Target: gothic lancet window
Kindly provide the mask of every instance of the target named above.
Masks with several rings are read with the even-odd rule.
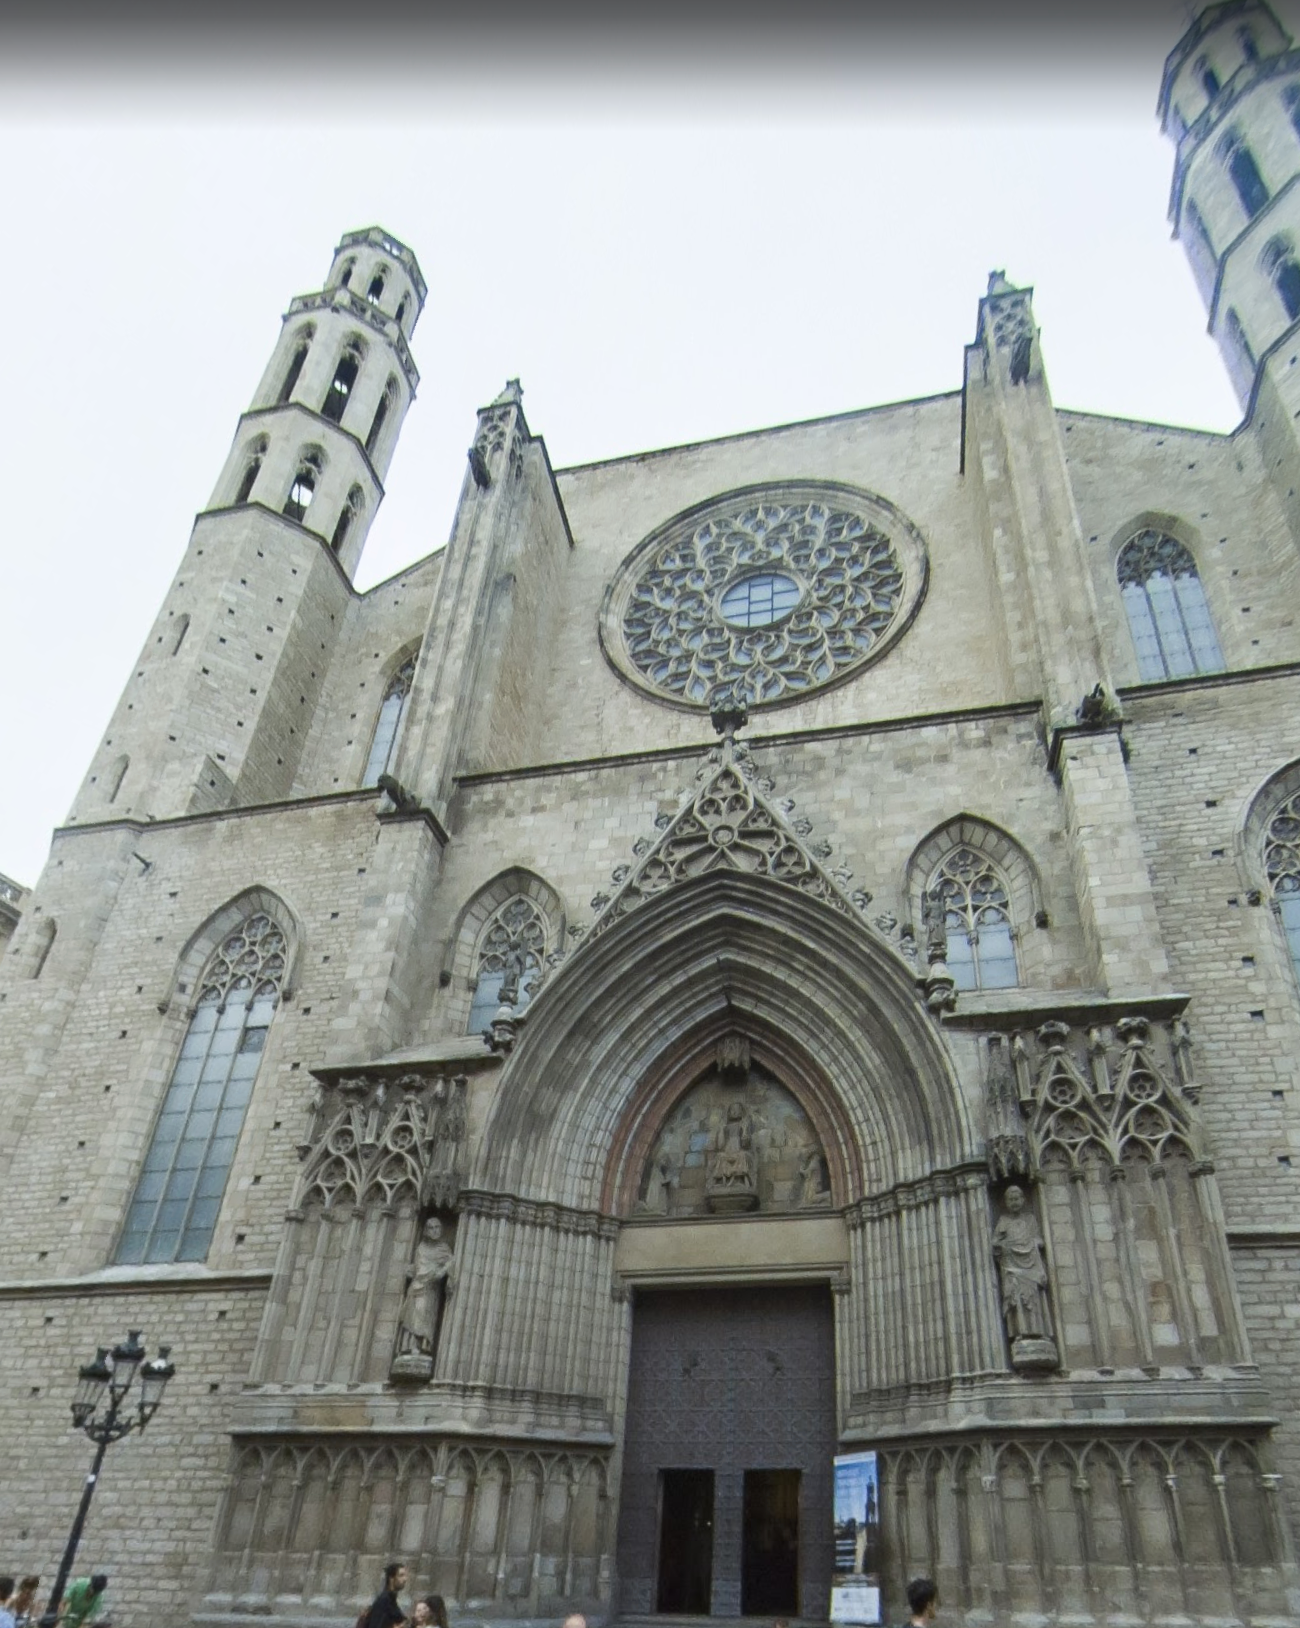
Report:
[[[224,939],[204,970],[195,1007],[157,1122],[116,1255],[118,1264],[203,1261],[208,1253],[233,1156],[283,982],[286,958],[285,935],[269,915],[253,914]]]
[[[516,1011],[527,1005],[544,960],[547,939],[546,920],[535,901],[518,894],[500,906],[485,925],[478,942],[472,1004],[466,1032],[473,1034],[486,1032],[503,1000],[503,992],[514,997],[510,1002]]]
[[[1255,355],[1247,337],[1239,315],[1234,308],[1229,308],[1225,319],[1227,331],[1240,357],[1248,369],[1253,372],[1257,366]]]
[[[324,417],[337,423],[341,421],[359,371],[362,356],[356,342],[349,344],[338,363],[321,410]]]
[[[1175,538],[1147,527],[1128,539],[1117,558],[1117,574],[1137,655],[1141,681],[1147,682],[1223,670],[1223,660],[1192,552]]]
[[[363,495],[360,486],[353,486],[341,511],[332,536],[330,545],[333,553],[339,556],[363,503]]]
[[[265,438],[258,437],[248,448],[247,460],[234,500],[235,506],[243,505],[248,501],[262,467],[268,444]]]
[[[1269,202],[1270,195],[1252,151],[1239,134],[1234,132],[1229,134],[1219,149],[1243,208],[1249,218],[1253,219]]]
[[[1295,322],[1300,316],[1300,263],[1290,242],[1284,238],[1277,238],[1270,242],[1261,258],[1262,268],[1271,279],[1290,321]]]
[[[380,775],[386,772],[406,713],[415,672],[415,660],[413,656],[405,662],[393,676],[386,689],[381,705],[362,784],[367,787],[377,785]]]
[[[1296,976],[1300,979],[1300,791],[1287,798],[1277,809],[1268,824],[1264,839],[1264,865],[1274,905],[1283,929]]]
[[[1207,226],[1199,209],[1194,201],[1189,200],[1185,207],[1184,213],[1197,238],[1210,257],[1214,257],[1213,243]]]
[[[1007,885],[986,855],[964,845],[949,852],[930,881],[930,892],[938,892],[946,910],[947,961],[958,990],[998,989],[1017,987],[1019,978]]]
[[[314,332],[309,326],[301,332],[298,343],[293,353],[277,399],[280,404],[288,402],[296,385],[309,351]]]
[[[261,468],[262,458],[260,454],[250,458],[245,468],[235,499],[235,506],[244,505],[248,500]]]
[[[397,391],[396,380],[390,377],[375,411],[365,444],[367,453],[373,455],[385,422],[396,399]]]
[[[288,518],[301,523],[314,496],[318,479],[323,467],[323,461],[320,454],[309,451],[303,455],[286,500],[283,511]]]

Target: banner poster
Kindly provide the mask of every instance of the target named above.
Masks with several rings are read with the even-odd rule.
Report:
[[[880,1510],[876,1451],[866,1451],[837,1456],[834,1460],[834,1567],[829,1618],[835,1624],[876,1624],[880,1622]]]

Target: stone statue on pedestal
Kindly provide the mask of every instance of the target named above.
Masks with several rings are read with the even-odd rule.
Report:
[[[649,1214],[665,1215],[671,1212],[672,1188],[676,1181],[676,1173],[672,1160],[666,1151],[661,1151],[652,1158],[647,1173],[645,1195],[639,1208]]]
[[[757,1164],[752,1145],[752,1132],[749,1117],[742,1102],[734,1099],[728,1106],[725,1117],[713,1136],[713,1157],[709,1164],[706,1182],[706,1197],[709,1208],[718,1213],[739,1212],[757,1207],[759,1200],[757,1185]]]
[[[408,1269],[408,1283],[399,1314],[396,1350],[390,1371],[391,1378],[428,1380],[432,1375],[445,1298],[454,1257],[452,1249],[442,1238],[442,1223],[435,1217],[425,1222],[412,1264]]]
[[[805,1208],[830,1206],[831,1196],[826,1177],[826,1160],[819,1148],[810,1148],[803,1155],[800,1168],[799,1206]]]
[[[1010,1344],[1012,1367],[1022,1371],[1039,1371],[1059,1367],[1059,1357],[1053,1333],[1043,1238],[1036,1217],[1026,1207],[1026,1197],[1020,1186],[1010,1185],[1004,1194],[1004,1211],[995,1228],[991,1247],[999,1269],[1004,1320]]]

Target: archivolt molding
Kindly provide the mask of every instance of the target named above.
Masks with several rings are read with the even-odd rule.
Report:
[[[471,1179],[472,1186],[600,1210],[615,1149],[632,1139],[624,1124],[640,1090],[670,1100],[699,1073],[701,1052],[727,1027],[746,1033],[763,1064],[797,1093],[826,1139],[843,1147],[844,1202],[973,1158],[978,1139],[945,1046],[919,1000],[913,975],[898,956],[854,919],[856,913],[761,876],[719,867],[663,890],[583,944],[535,997],[502,1077]],[[843,1128],[834,1132],[830,1104],[838,1104]]]
[[[186,1007],[193,1006],[204,969],[212,956],[225,940],[245,920],[260,913],[269,916],[283,934],[285,942],[284,969],[280,991],[282,1000],[291,1000],[295,988],[297,967],[301,956],[302,936],[297,915],[278,893],[261,885],[244,890],[211,914],[189,939],[181,953],[173,980],[158,1002],[159,1010],[166,1014],[173,999],[179,997]]]

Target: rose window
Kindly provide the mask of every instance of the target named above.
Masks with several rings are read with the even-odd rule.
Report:
[[[678,516],[649,536],[629,557],[606,596],[600,633],[607,656],[626,679],[669,703],[703,708],[721,697],[748,706],[794,701],[815,688],[842,680],[884,653],[907,626],[925,590],[926,554],[917,530],[889,503],[862,490],[825,483],[792,484],[735,491]]]

